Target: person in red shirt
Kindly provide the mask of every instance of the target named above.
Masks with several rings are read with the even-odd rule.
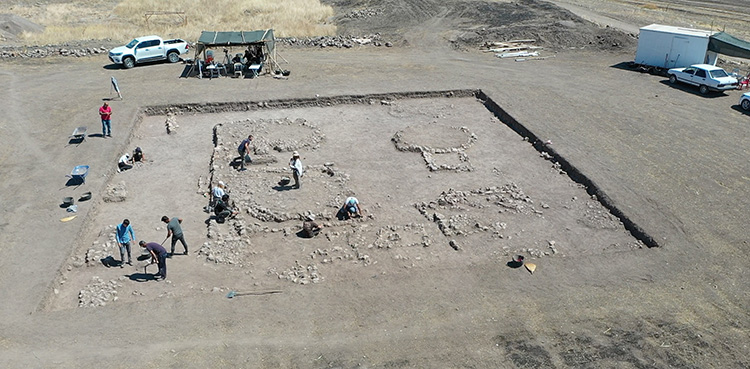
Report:
[[[102,137],[111,137],[111,117],[112,111],[110,107],[107,102],[104,102],[103,106],[99,108],[99,113],[101,118],[102,124]]]

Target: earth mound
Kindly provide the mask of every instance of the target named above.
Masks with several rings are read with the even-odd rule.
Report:
[[[24,18],[13,14],[0,14],[0,41],[15,41],[18,36],[25,32],[41,32],[44,30],[44,26],[39,25]]]
[[[337,15],[335,20],[340,34],[375,33],[394,41],[410,45],[434,45],[441,40],[448,40],[455,49],[473,49],[487,42],[527,39],[535,39],[537,45],[552,49],[589,48],[600,50],[616,49],[635,45],[635,40],[632,36],[611,28],[603,28],[549,2],[537,0],[503,1],[494,2],[465,0],[429,1],[402,0],[388,1],[376,4],[367,0],[345,0],[336,3]]]

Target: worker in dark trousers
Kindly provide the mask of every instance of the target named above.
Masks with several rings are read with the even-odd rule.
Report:
[[[167,252],[165,248],[161,245],[157,243],[153,242],[147,243],[142,240],[139,243],[139,245],[149,251],[151,258],[151,263],[157,263],[158,267],[158,272],[156,276],[161,278],[162,280],[166,279],[167,273],[166,260],[167,256]]]
[[[183,232],[181,228],[182,219],[177,217],[170,218],[166,216],[161,217],[162,222],[167,223],[167,235],[165,239],[162,243],[166,241],[170,237],[172,237],[171,242],[171,251],[168,256],[170,258],[174,255],[176,242],[179,240],[182,244],[184,248],[184,255],[188,255],[188,246],[184,238]]]

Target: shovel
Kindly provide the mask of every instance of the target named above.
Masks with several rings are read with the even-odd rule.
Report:
[[[225,296],[230,299],[231,299],[237,296],[254,295],[258,296],[261,295],[266,295],[282,293],[284,291],[278,290],[270,290],[272,291],[251,292],[241,292],[231,291]]]

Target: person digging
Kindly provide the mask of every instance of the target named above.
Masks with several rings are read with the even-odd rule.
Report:
[[[144,248],[150,253],[151,257],[151,263],[157,263],[158,267],[158,272],[154,277],[161,277],[162,280],[166,279],[167,271],[166,264],[167,252],[165,248],[161,245],[157,243],[153,242],[147,243],[142,240],[138,244],[143,248]]]
[[[238,148],[238,152],[240,156],[240,171],[244,171],[246,169],[245,166],[246,163],[251,163],[252,159],[249,154],[250,152],[250,144],[253,139],[253,135],[248,135],[248,137],[241,142]]]
[[[161,217],[162,222],[167,223],[167,235],[165,239],[162,244],[171,237],[171,251],[168,257],[174,256],[176,242],[179,240],[182,244],[184,248],[184,255],[188,255],[188,246],[184,238],[183,232],[181,228],[182,219],[175,217],[170,218],[166,216]]]
[[[316,236],[321,231],[323,227],[315,222],[315,216],[311,214],[307,216],[307,219],[303,223],[303,235],[307,238],[312,238]]]
[[[235,217],[238,213],[238,211],[232,209],[229,204],[229,195],[224,194],[217,202],[214,208],[214,211],[216,218],[217,223],[224,223],[227,218],[231,218]]]

